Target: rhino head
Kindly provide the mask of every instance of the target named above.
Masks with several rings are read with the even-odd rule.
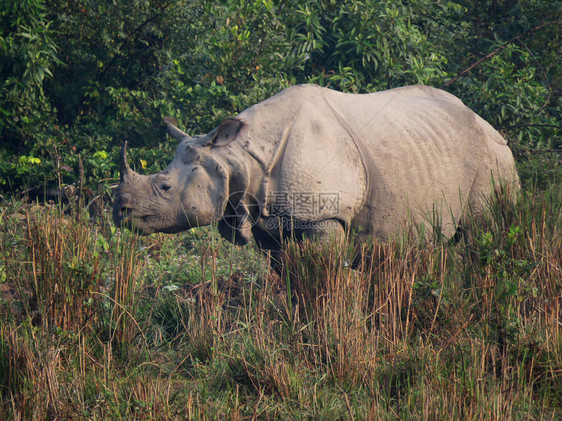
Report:
[[[168,125],[168,133],[179,141],[174,158],[163,172],[147,176],[139,174],[130,168],[127,159],[127,143],[125,142],[120,153],[121,176],[119,185],[116,190],[113,209],[113,221],[118,226],[123,226],[145,235],[157,232],[173,233],[183,231],[196,226],[208,225],[222,218],[228,202],[229,192],[229,179],[232,172],[229,164],[222,153],[216,153],[216,149],[223,148],[232,142],[243,125],[238,119],[227,119],[220,126],[204,136],[191,137],[167,121]]]

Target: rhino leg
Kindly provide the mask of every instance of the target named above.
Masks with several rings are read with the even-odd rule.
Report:
[[[279,275],[283,275],[283,270],[287,257],[284,248],[286,244],[284,240],[290,238],[296,238],[299,242],[306,238],[317,241],[330,243],[344,241],[346,237],[346,233],[341,221],[334,219],[329,219],[320,221],[296,223],[297,229],[284,231],[281,239],[267,232],[255,229],[252,232],[258,246],[262,251],[270,256],[270,265]]]
[[[280,276],[282,272],[284,259],[283,258],[284,253],[281,241],[267,232],[254,228],[252,231],[253,236],[261,252],[269,256],[270,265]]]
[[[303,230],[299,237],[300,238],[304,238],[304,237],[312,239],[316,241],[325,242],[337,241],[336,242],[344,241],[346,237],[345,229],[340,221],[335,219],[329,219],[327,220],[319,221],[310,228]]]

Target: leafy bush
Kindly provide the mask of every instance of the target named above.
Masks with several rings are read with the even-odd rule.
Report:
[[[43,86],[46,79],[53,76],[54,67],[60,63],[57,57],[57,48],[51,23],[47,18],[45,7],[42,0],[23,0],[16,2],[1,2],[0,11],[0,127],[3,143],[5,139],[18,134],[17,143],[6,145],[17,150],[21,147],[24,140],[28,140],[34,125],[39,124],[45,117],[49,119],[52,109],[44,93]]]
[[[366,0],[360,2],[356,1],[330,2],[320,1],[294,5],[296,12],[288,22],[289,39],[294,45],[293,55],[305,56],[307,81],[325,85],[330,85],[337,89],[348,92],[370,92],[410,84],[434,84],[441,80],[445,58],[444,52],[430,43],[427,36],[421,28],[411,22],[416,17],[414,9],[406,2]]]
[[[544,0],[518,2],[461,0],[444,2],[371,0],[321,1],[306,2],[269,0],[205,2],[200,0],[167,2],[156,0],[121,2],[86,0],[78,2],[55,1],[27,0],[3,3],[0,13],[0,190],[14,192],[42,185],[77,183],[81,176],[80,160],[84,167],[84,182],[91,187],[117,180],[117,149],[124,139],[133,147],[133,164],[146,171],[160,170],[170,158],[174,145],[162,141],[165,136],[161,117],[174,117],[189,134],[206,133],[228,115],[233,115],[294,83],[315,83],[348,92],[368,92],[417,83],[439,86],[452,79],[447,88],[508,137],[519,161],[524,162],[538,150],[559,151],[562,82],[560,24],[562,6]],[[456,79],[452,78],[485,56],[490,57]],[[541,157],[550,167],[559,168],[556,157]],[[108,154],[103,160],[96,152]]]

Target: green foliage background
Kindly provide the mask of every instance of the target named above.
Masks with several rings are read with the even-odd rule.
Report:
[[[440,87],[482,57],[505,47],[446,87],[507,136],[516,155],[524,182],[540,186],[560,181],[560,119],[561,111],[562,3],[545,0],[458,0],[454,1],[404,0],[324,1],[269,0],[204,2],[199,0],[136,0],[121,2],[106,0],[18,0],[0,0],[0,192],[7,193],[45,185],[77,183],[82,160],[86,184],[92,187],[117,179],[117,149],[125,139],[135,147],[131,155],[136,169],[152,173],[164,167],[173,153],[174,143],[166,138],[161,118],[167,116],[177,119],[181,127],[192,134],[208,132],[222,119],[272,95],[287,86],[299,83],[315,83],[348,92],[370,92],[411,84],[425,84]]]

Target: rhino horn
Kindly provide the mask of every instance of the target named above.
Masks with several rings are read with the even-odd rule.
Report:
[[[125,141],[120,151],[120,155],[121,177],[121,182],[123,182],[131,178],[132,178],[133,173],[134,175],[135,173],[129,166],[127,158],[127,141]]]

